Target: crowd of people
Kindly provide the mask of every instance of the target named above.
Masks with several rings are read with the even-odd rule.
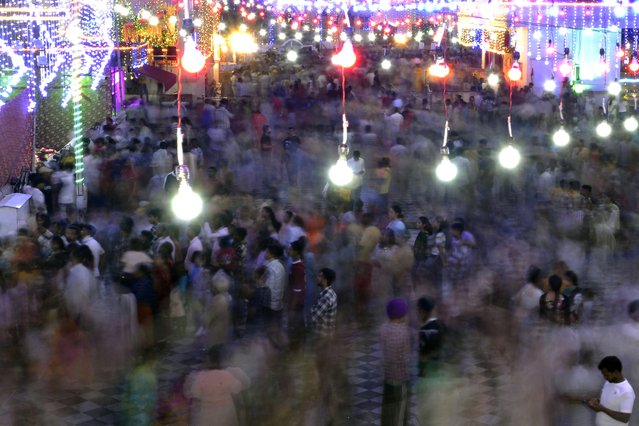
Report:
[[[2,241],[0,263],[0,335],[3,357],[14,369],[8,380],[23,384],[40,383],[53,392],[98,380],[125,382],[120,423],[125,424],[267,425],[274,424],[348,424],[352,419],[345,354],[354,333],[374,333],[383,353],[381,425],[408,425],[410,394],[416,395],[419,424],[453,425],[466,401],[461,377],[462,343],[470,334],[483,336],[476,350],[483,358],[504,357],[511,365],[512,382],[502,393],[521,396],[497,407],[506,424],[587,425],[627,424],[634,397],[631,387],[639,378],[633,346],[639,338],[639,306],[626,302],[639,297],[625,281],[634,277],[637,206],[635,198],[637,145],[620,131],[603,143],[585,125],[597,116],[587,110],[589,95],[577,95],[565,84],[561,95],[573,115],[577,138],[565,149],[551,147],[549,129],[534,120],[517,119],[516,134],[525,159],[516,171],[502,171],[495,158],[500,146],[493,135],[505,126],[507,92],[487,87],[481,78],[466,75],[467,90],[447,93],[424,75],[430,58],[400,58],[392,73],[379,70],[372,59],[346,75],[346,88],[336,70],[324,63],[280,73],[257,60],[238,71],[232,82],[233,96],[177,109],[139,100],[85,133],[84,177],[88,202],[86,209],[77,207],[73,153],[64,150],[43,162],[23,191],[33,196],[30,226]],[[189,338],[208,365],[179,380],[170,394],[160,393],[154,363],[170,346]],[[177,189],[175,136],[179,125],[184,136],[184,162],[190,170],[190,183],[206,202],[202,217],[186,224],[174,218],[168,206]],[[342,113],[348,117],[349,163],[355,177],[348,187],[336,187],[325,177],[342,141]],[[439,183],[434,176],[445,118],[450,124],[449,144],[458,175],[452,183]],[[515,107],[537,102],[532,86],[516,92]],[[607,381],[601,396],[595,356],[605,357],[598,366]],[[559,98],[544,99],[556,109]]]

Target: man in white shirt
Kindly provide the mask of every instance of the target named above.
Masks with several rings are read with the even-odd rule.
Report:
[[[283,250],[280,245],[274,244],[267,248],[265,257],[266,259],[265,265],[266,273],[266,286],[270,289],[271,293],[270,311],[269,315],[270,319],[270,326],[276,327],[279,326],[283,309],[283,301],[284,291],[286,284],[286,272],[284,267],[280,260],[283,254]]]
[[[587,401],[588,406],[597,412],[596,419],[596,426],[617,426],[629,424],[635,398],[635,393],[631,385],[624,377],[622,373],[622,362],[615,356],[607,356],[601,360],[598,367],[606,382],[605,382],[599,399],[593,398]]]
[[[70,259],[71,267],[67,275],[63,292],[63,297],[70,315],[74,318],[85,324],[91,322],[92,306],[99,296],[99,288],[92,271],[88,267],[91,261],[91,253],[89,248],[85,246],[76,246],[71,253]]]
[[[189,244],[185,258],[184,262],[187,272],[193,264],[192,259],[194,252],[203,252],[203,246],[202,242],[199,237],[201,230],[201,225],[194,223],[190,223],[187,228],[187,237],[189,240]]]
[[[351,183],[351,198],[354,205],[360,200],[363,182],[363,177],[365,173],[365,162],[361,155],[360,151],[355,150],[352,157],[347,161],[347,165],[350,167],[354,174],[353,179]]]
[[[103,248],[99,242],[93,238],[94,229],[92,225],[88,224],[81,224],[80,231],[81,243],[86,246],[90,249],[93,256],[93,271],[96,278],[100,276],[100,270],[104,267],[105,257],[105,252]]]

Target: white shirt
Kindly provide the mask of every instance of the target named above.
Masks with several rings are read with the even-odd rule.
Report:
[[[353,158],[351,158],[347,161],[347,165],[350,167],[354,174],[351,184],[352,187],[357,188],[361,186],[363,180],[363,176],[365,172],[365,164],[364,159],[360,157],[358,161]]]
[[[271,290],[271,302],[270,309],[277,311],[283,310],[283,298],[286,281],[286,277],[285,268],[279,260],[275,259],[272,259],[267,261],[265,265],[267,277],[266,280],[266,286]]]
[[[391,132],[397,133],[399,132],[404,119],[402,115],[398,112],[396,112],[386,117],[386,121],[388,128]]]
[[[71,267],[67,276],[66,283],[63,293],[63,296],[70,313],[75,316],[79,315],[83,316],[89,314],[94,301],[98,299],[99,289],[92,271],[83,265],[79,263]]]
[[[100,243],[91,236],[87,236],[81,241],[83,245],[86,245],[90,250],[93,256],[93,270],[95,278],[100,276],[99,265],[101,256],[105,254],[104,250]]]
[[[635,397],[635,393],[632,387],[626,379],[622,382],[618,383],[605,382],[601,393],[600,400],[601,405],[611,410],[624,413],[632,413]],[[596,426],[618,426],[629,424],[615,420],[603,412],[598,412],[596,416]]]
[[[188,272],[192,264],[192,258],[194,253],[200,251],[198,252],[203,252],[203,245],[199,237],[196,236],[190,241],[185,258],[185,267]]]
[[[75,194],[74,171],[58,171],[52,174],[52,180],[54,184],[61,184],[58,196],[58,202],[61,204],[73,204],[75,201]]]

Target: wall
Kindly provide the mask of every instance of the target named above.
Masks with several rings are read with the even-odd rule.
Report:
[[[28,93],[24,91],[0,109],[0,128],[2,132],[2,137],[0,137],[0,186],[4,185],[10,177],[18,176],[23,167],[31,168],[33,149],[33,130],[32,116],[27,112],[28,100]]]

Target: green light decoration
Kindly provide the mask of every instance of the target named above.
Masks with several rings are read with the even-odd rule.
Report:
[[[73,45],[72,51],[71,78],[70,86],[73,114],[73,141],[75,168],[76,204],[78,211],[83,211],[86,207],[86,203],[84,187],[84,166],[83,162],[84,152],[82,138],[83,134],[82,115],[82,82],[83,50],[81,32],[82,24],[81,17],[80,2],[76,0],[71,5],[72,18],[70,26],[72,31],[76,32],[79,36],[71,38]]]

